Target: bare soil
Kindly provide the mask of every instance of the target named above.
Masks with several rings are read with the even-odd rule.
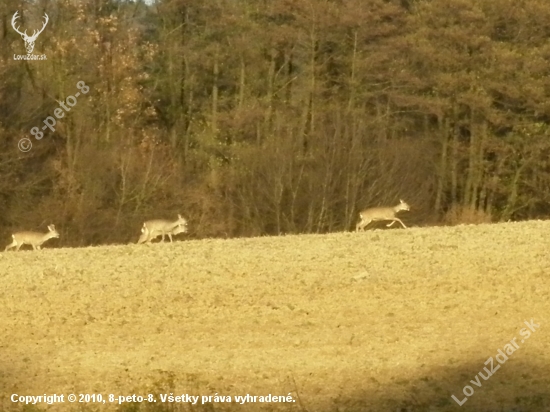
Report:
[[[159,394],[230,395],[232,403],[210,403],[192,408],[180,403],[181,410],[298,411],[550,411],[550,222],[535,221],[490,225],[380,230],[363,232],[221,240],[181,241],[168,244],[109,246],[76,249],[60,248],[63,239],[49,241],[42,251],[9,252],[0,254],[2,301],[0,308],[0,405],[2,410],[22,410],[21,405],[10,402],[11,395],[76,394],[155,395],[159,406]],[[519,348],[479,387],[469,382],[515,337]],[[292,395],[293,403],[235,403],[234,396]],[[76,410],[84,406],[116,411],[115,404],[38,404],[40,410]],[[519,334],[525,320],[541,325],[526,339]],[[475,391],[461,408],[450,396],[463,399],[466,384]]]

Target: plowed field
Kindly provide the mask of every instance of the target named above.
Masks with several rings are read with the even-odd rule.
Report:
[[[43,250],[0,253],[1,292],[0,319],[0,389],[2,410],[22,410],[22,404],[10,402],[12,396],[64,394],[66,402],[50,406],[40,402],[35,410],[116,410],[118,406],[108,402],[108,395],[155,395],[155,408],[170,407],[198,411],[428,411],[550,411],[550,222],[532,222],[438,228],[416,228],[347,233],[220,240],[184,241],[163,244],[112,246],[75,249],[62,248],[62,239],[49,241]],[[224,396],[225,403],[212,401],[192,407],[187,403],[162,403],[160,395]],[[293,403],[237,402],[235,396],[291,396]],[[106,403],[67,403],[67,394],[101,394]],[[516,348],[501,365],[495,357],[514,337]],[[495,372],[486,380],[478,378],[487,362],[493,356]],[[526,339],[525,320],[538,324]],[[451,396],[467,401],[460,407]],[[154,410],[146,402],[140,410]]]

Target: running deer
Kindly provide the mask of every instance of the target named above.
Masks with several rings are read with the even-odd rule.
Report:
[[[156,232],[149,236],[149,233],[147,229],[146,231],[145,224],[142,230],[142,236],[141,234],[139,241],[138,239],[138,244],[144,243],[145,242],[149,243],[154,239],[158,237],[163,233],[159,232]],[[185,225],[180,225],[170,231],[166,233],[172,241],[172,238],[169,236],[174,236],[179,234],[182,233],[187,233],[187,226]]]
[[[138,241],[138,244],[145,243],[150,243],[154,239],[161,235],[162,235],[162,241],[165,241],[165,235],[167,235],[172,243],[172,235],[176,235],[180,233],[187,233],[187,221],[179,213],[177,221],[157,220],[151,220],[144,223],[141,231],[142,233]]]
[[[394,207],[379,207],[366,209],[360,212],[360,221],[356,227],[356,231],[363,230],[373,221],[392,221],[386,226],[388,227],[392,226],[395,222],[399,222],[404,228],[406,228],[405,224],[398,218],[396,216],[397,213],[401,211],[410,211],[410,206],[402,200],[400,200],[400,204]]]
[[[5,251],[15,247],[18,252],[20,247],[25,244],[33,246],[33,250],[40,250],[43,243],[52,238],[59,238],[59,234],[56,230],[54,224],[48,226],[49,233],[45,233],[31,232],[27,231],[19,232],[12,234],[13,241],[10,245],[6,246]]]

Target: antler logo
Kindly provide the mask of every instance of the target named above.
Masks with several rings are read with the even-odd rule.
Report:
[[[26,32],[22,33],[19,29],[20,28],[15,26],[16,20],[21,16],[18,16],[18,10],[13,16],[12,21],[12,26],[15,31],[20,34],[23,39],[25,43],[25,47],[28,54],[32,54],[35,44],[35,42],[38,36],[44,29],[49,21],[49,17],[45,12],[44,17],[45,20],[42,27],[39,31],[34,30],[32,36],[28,36]]]

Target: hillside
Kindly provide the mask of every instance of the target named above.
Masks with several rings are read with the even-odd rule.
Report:
[[[43,251],[8,252],[0,254],[2,301],[0,323],[0,383],[2,410],[22,410],[10,401],[11,394],[30,395],[84,393],[127,395],[154,393],[160,405],[159,394],[223,395],[232,397],[232,403],[201,405],[191,410],[220,410],[395,411],[399,407],[412,411],[456,411],[459,407],[450,395],[463,399],[462,387],[469,384],[476,391],[459,410],[509,411],[541,411],[550,409],[550,258],[550,222],[534,221],[493,225],[401,229],[355,233],[173,242],[169,244],[109,246],[77,249],[59,248],[63,240],[52,240]],[[489,357],[493,356],[516,336],[519,349],[479,388],[471,383]],[[235,395],[290,395],[294,403],[235,403]],[[531,318],[540,327],[522,342],[520,331]],[[49,410],[76,410],[80,405],[65,403]],[[115,411],[115,406],[107,403],[101,407]]]

